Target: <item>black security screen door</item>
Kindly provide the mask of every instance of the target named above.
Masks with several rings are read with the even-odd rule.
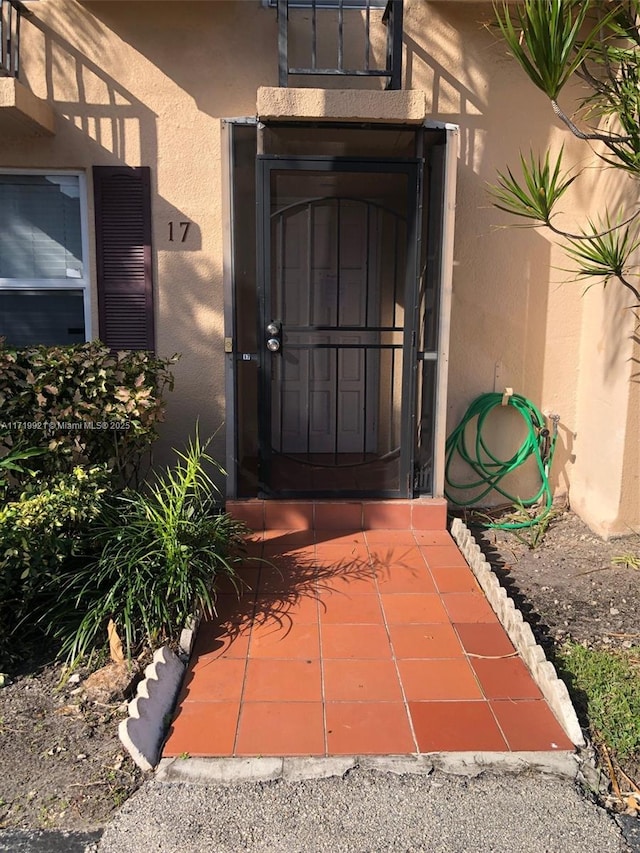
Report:
[[[258,340],[260,383],[259,416],[259,477],[261,493],[274,496],[406,497],[410,495],[415,426],[416,218],[418,164],[413,161],[259,157],[258,162],[258,258],[260,317]]]

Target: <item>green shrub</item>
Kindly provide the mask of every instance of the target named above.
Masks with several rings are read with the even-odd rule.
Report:
[[[213,589],[216,574],[235,576],[236,552],[247,528],[226,514],[221,514],[216,504],[217,489],[204,467],[208,465],[219,468],[196,436],[184,453],[178,453],[177,465],[156,477],[155,482],[144,492],[125,492],[115,497],[111,513],[98,535],[101,547],[100,557],[78,570],[65,571],[61,579],[60,604],[49,615],[50,630],[61,640],[61,653],[72,660],[105,643],[107,621],[113,620],[130,656],[146,643],[152,647],[177,637],[188,616],[194,612],[213,613],[215,598]],[[73,623],[73,614],[81,614],[81,620]]]
[[[113,352],[97,341],[69,347],[35,347],[18,350],[7,348],[0,343],[0,454],[15,450],[17,443],[52,450],[33,463],[43,473],[69,472],[78,464],[106,464],[123,485],[136,480],[141,457],[157,436],[157,424],[163,420],[165,404],[162,395],[165,388],[173,388],[173,379],[169,369],[177,358],[162,359],[143,351]]]
[[[47,595],[55,595],[55,582],[63,566],[69,570],[76,558],[82,559],[90,546],[89,539],[91,527],[101,515],[107,490],[108,476],[104,467],[82,468],[77,466],[71,473],[55,475],[47,485],[33,478],[16,500],[10,501],[0,508],[0,659],[6,662],[25,645],[17,641],[16,629],[20,624],[20,637],[26,641]]]

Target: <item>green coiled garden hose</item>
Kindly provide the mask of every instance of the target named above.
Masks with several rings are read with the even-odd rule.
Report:
[[[551,416],[553,427],[550,433],[543,415],[531,401],[518,394],[487,393],[479,396],[471,404],[459,424],[446,440],[445,493],[448,500],[459,506],[477,504],[492,491],[496,491],[512,503],[527,507],[544,500],[540,513],[528,520],[488,524],[485,526],[503,529],[519,529],[531,527],[542,522],[552,508],[552,494],[548,477],[556,444],[558,416]],[[494,410],[506,405],[515,408],[523,418],[527,429],[524,441],[510,459],[500,459],[488,448],[483,432],[485,421]],[[505,477],[526,463],[531,457],[535,459],[541,482],[538,492],[531,497],[524,499],[519,496],[509,494],[500,484]],[[465,482],[454,482],[450,476],[450,467],[456,454],[460,456],[471,469],[476,479]],[[477,420],[473,454],[469,449],[467,438],[467,428]],[[467,499],[454,496],[453,491],[474,491],[473,496]]]

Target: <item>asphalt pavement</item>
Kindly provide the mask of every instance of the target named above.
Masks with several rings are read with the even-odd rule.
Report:
[[[101,830],[85,832],[75,832],[55,830],[5,830],[0,832],[0,853],[97,853],[97,845],[101,834]]]
[[[356,768],[341,777],[296,781],[221,783],[147,781],[102,832],[0,831],[0,853],[202,853],[304,853],[486,853],[640,853],[640,819],[613,817],[590,801],[573,781],[539,772],[501,773],[486,772],[476,777],[455,776],[436,771],[430,775],[400,775]]]
[[[430,775],[398,775],[356,768],[342,777],[289,782],[284,780],[222,784],[149,781],[125,804],[105,830],[98,847],[99,853],[252,853],[382,853],[388,851],[444,853],[626,853],[630,850],[615,819],[589,801],[573,781],[540,773],[501,774],[485,773],[474,778],[454,776],[436,771]]]

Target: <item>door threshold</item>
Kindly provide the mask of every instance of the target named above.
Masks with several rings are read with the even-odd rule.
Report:
[[[447,501],[443,498],[420,497],[413,499],[349,499],[267,500],[258,498],[243,500],[227,500],[226,511],[255,530],[272,529],[347,529],[352,530],[387,529],[446,530],[447,518]]]

